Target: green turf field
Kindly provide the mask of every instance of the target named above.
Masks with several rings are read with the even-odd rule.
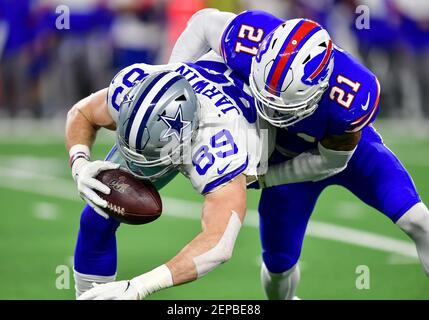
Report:
[[[61,130],[47,128],[43,130],[27,128],[22,130],[9,123],[12,133],[6,129],[0,130],[0,299],[73,299],[72,259],[80,212],[83,204],[76,194],[75,188],[69,172],[67,155],[62,142]],[[297,294],[304,299],[429,299],[429,280],[425,276],[418,262],[413,245],[391,222],[379,213],[356,200],[348,191],[332,186],[323,193],[311,222],[304,245],[301,263],[301,282]],[[161,192],[165,206],[164,215],[154,223],[142,226],[121,226],[118,232],[118,279],[127,279],[151,269],[166,261],[199,231],[200,204],[202,199],[184,178],[178,177]],[[248,194],[250,212],[239,236],[233,257],[230,261],[198,281],[154,294],[150,299],[264,299],[259,281],[260,247],[258,236],[256,208],[259,196],[258,192],[251,190]],[[379,125],[387,144],[401,159],[411,174],[423,200],[429,203],[429,138],[391,135]],[[356,268],[361,265],[368,266],[370,273],[370,289],[356,289]],[[93,152],[93,158],[103,158],[113,140],[109,137],[103,137]]]

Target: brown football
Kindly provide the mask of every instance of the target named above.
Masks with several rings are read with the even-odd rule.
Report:
[[[160,196],[153,184],[149,181],[136,178],[129,172],[119,169],[106,170],[99,173],[96,178],[110,188],[111,192],[107,195],[97,191],[99,196],[108,202],[108,207],[103,210],[111,217],[118,220],[123,223],[136,225],[141,224],[145,224],[153,221],[160,217],[162,210],[162,204]]]

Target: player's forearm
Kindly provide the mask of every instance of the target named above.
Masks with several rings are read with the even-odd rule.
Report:
[[[132,279],[131,283],[139,293],[140,300],[141,299],[154,292],[162,289],[192,281],[208,273],[224,262],[230,259],[237,236],[241,227],[241,220],[239,214],[232,210],[227,224],[223,231],[217,231],[205,230],[197,236],[173,258],[165,264],[147,273]],[[244,213],[240,216],[244,217]]]
[[[357,132],[340,135],[328,135],[318,144],[317,148],[301,154],[291,160],[281,163],[269,167],[267,173],[260,179],[260,187],[268,187],[290,183],[294,183],[310,181],[317,181],[322,180],[337,174],[344,170],[347,166],[349,161],[353,155],[361,138],[362,132]]]
[[[90,148],[94,142],[97,130],[102,127],[113,130],[116,128],[115,123],[109,113],[106,101],[107,88],[99,91],[77,102],[68,112],[66,121],[65,134],[66,146],[68,150],[75,145],[84,145]]]
[[[210,252],[216,251],[216,246],[223,242],[222,238],[225,232],[219,233],[202,232],[196,237],[180,252],[166,264],[171,271],[174,285],[177,285],[192,281],[212,270],[222,263],[227,261],[230,257],[232,253],[233,243],[227,244],[228,249],[224,250],[224,248],[215,253],[215,256],[210,256]],[[207,258],[203,258],[205,254]]]
[[[295,183],[309,181],[316,181],[325,179],[338,173],[345,169],[355,150],[344,150],[340,151],[327,149],[320,144],[319,145],[318,149],[303,153],[292,159],[269,167],[267,172],[264,177],[261,178],[260,183],[261,187],[268,187],[290,183]]]
[[[205,196],[202,218],[202,232],[197,236],[172,259],[167,264],[173,275],[173,280],[175,285],[191,281],[203,276],[211,271],[224,262],[230,259],[239,232],[246,213],[246,176],[240,175],[219,190]]]
[[[228,12],[220,12],[220,10],[208,8],[199,11],[191,17],[186,28],[177,41],[174,47],[170,58],[169,63],[184,62],[193,62],[209,51],[211,49],[220,54],[220,45],[223,32],[229,22],[235,15]]]
[[[66,128],[65,132],[66,146],[69,151],[71,147],[78,144],[88,146],[90,149],[95,139],[96,133],[99,128],[90,122],[79,109],[77,104],[70,109],[67,115]]]
[[[173,258],[164,265],[131,280],[131,284],[139,293],[139,298],[141,299],[152,293],[161,289],[188,282],[203,276],[230,258],[243,220],[246,212],[246,179],[244,175],[240,175],[224,187],[205,196],[202,218],[202,232],[200,233]]]
[[[90,151],[96,136],[97,129],[99,128],[92,124],[89,120],[82,112],[79,108],[81,101],[70,109],[67,115],[65,134],[66,146],[69,153],[69,163],[72,169],[72,175],[75,180],[78,172],[90,159],[91,155]]]
[[[203,231],[197,236],[173,258],[165,264],[153,270],[131,280],[133,286],[137,289],[140,294],[141,299],[152,293],[159,290],[189,282],[195,280],[213,270],[222,263],[227,261],[231,257],[236,238],[241,226],[241,221],[237,213],[232,212],[227,228],[223,233]]]

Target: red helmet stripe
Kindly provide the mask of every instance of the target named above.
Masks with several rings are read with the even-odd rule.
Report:
[[[270,81],[268,86],[269,92],[274,94],[277,87],[283,71],[295,49],[299,46],[300,43],[307,34],[315,28],[320,26],[313,22],[314,21],[305,20],[290,39],[290,40],[283,52],[279,54],[280,58],[279,62],[278,62]]]

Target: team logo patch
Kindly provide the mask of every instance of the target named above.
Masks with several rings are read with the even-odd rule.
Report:
[[[262,58],[262,57],[267,51],[271,42],[275,30],[274,30],[263,40],[255,58],[257,62],[260,62]]]
[[[121,176],[117,179],[111,180],[108,186],[112,189],[121,193],[125,193],[125,192],[129,187],[130,185],[126,183],[125,184],[126,178],[127,177]]]
[[[183,120],[181,107],[179,107],[176,112],[175,116],[174,117],[170,117],[165,115],[159,115],[159,118],[166,124],[168,128],[164,133],[161,138],[161,140],[165,139],[171,136],[174,136],[180,143],[182,140],[183,131],[189,124],[190,126],[191,121],[189,121]]]
[[[329,62],[332,57],[334,52],[331,48],[331,43],[327,50],[324,51],[309,60],[304,67],[304,74],[301,79],[304,84],[310,85],[314,85],[325,79],[328,74],[329,70]]]

